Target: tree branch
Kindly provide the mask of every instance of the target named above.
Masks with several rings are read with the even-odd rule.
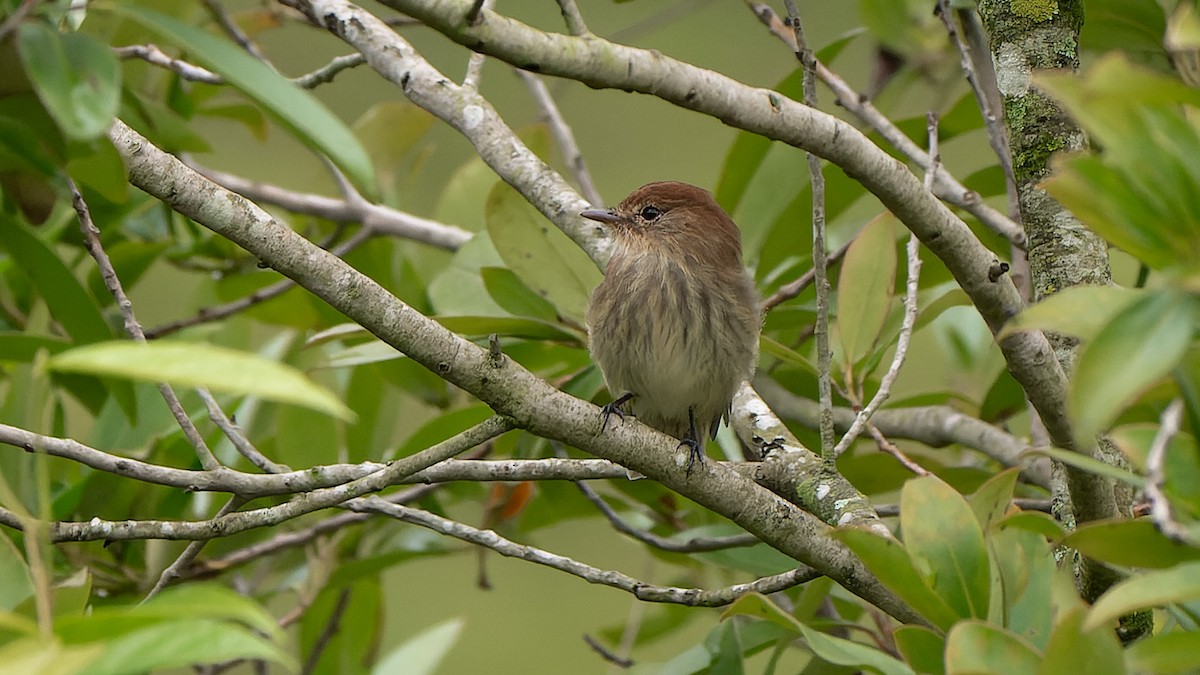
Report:
[[[131,182],[188,217],[250,251],[267,265],[287,275],[338,310],[434,373],[472,394],[532,433],[561,441],[639,471],[724,516],[789,555],[844,584],[851,591],[903,621],[924,623],[920,616],[890,592],[840,543],[828,536],[828,525],[713,461],[688,474],[682,470],[688,454],[677,450],[678,442],[641,424],[624,424],[597,436],[599,408],[559,391],[509,359],[499,359],[409,307],[371,279],[312,244],[250,202],[207,181],[118,121],[110,131],[110,138],[126,162]],[[540,186],[554,182],[580,202],[561,179],[531,178]],[[334,489],[341,499],[352,483]],[[388,473],[393,467],[363,480]]]

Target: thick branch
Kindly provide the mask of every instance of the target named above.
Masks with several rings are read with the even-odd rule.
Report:
[[[995,333],[1025,305],[1009,277],[988,278],[994,256],[956,215],[925,188],[917,177],[850,124],[769,90],[747,86],[723,75],[666,57],[659,52],[618,45],[593,36],[577,37],[546,33],[493,12],[484,11],[473,25],[464,19],[470,3],[457,0],[384,0],[387,5],[419,19],[459,43],[525,69],[577,80],[595,88],[611,88],[650,94],[673,104],[715,117],[728,124],[812,152],[834,163],[869,190],[942,260]],[[1066,378],[1043,334],[1029,331],[1009,335],[1000,345],[1008,365],[1044,421],[1056,445],[1076,449],[1066,409]],[[288,0],[288,4],[302,7],[331,30],[351,42],[364,31],[357,8],[341,0]]]
[[[827,524],[715,462],[705,462],[702,468],[686,474],[687,451],[678,452],[676,440],[639,424],[624,424],[598,436],[599,408],[559,391],[506,357],[498,359],[401,302],[376,282],[304,239],[249,201],[206,180],[118,121],[109,136],[127,164],[131,182],[181,213],[248,250],[267,265],[289,277],[421,365],[482,400],[532,433],[561,441],[636,470],[728,518],[781,551],[813,567],[902,621],[923,622],[919,615],[882,586],[846,548],[831,538]],[[344,492],[349,485],[331,489]]]

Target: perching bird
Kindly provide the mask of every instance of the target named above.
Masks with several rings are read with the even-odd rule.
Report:
[[[755,370],[761,321],[758,296],[752,280],[742,265],[740,235],[737,226],[706,190],[680,182],[656,182],[636,189],[616,209],[583,211],[582,216],[603,223],[613,235],[615,243],[604,280],[593,293],[587,314],[590,349],[615,400],[604,407],[604,426],[613,413],[623,419],[625,411],[634,414],[640,421],[675,437],[689,449],[688,470],[703,456],[706,437],[714,437],[722,419],[727,418],[735,391]]]

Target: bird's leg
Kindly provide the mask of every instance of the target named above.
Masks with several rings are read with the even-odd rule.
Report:
[[[703,462],[704,457],[700,447],[696,430],[693,408],[689,408],[689,432],[687,436],[681,439],[678,447],[686,446],[689,450],[689,457],[686,472],[689,477],[694,465],[697,461]]]
[[[602,426],[600,432],[603,433],[607,426],[610,416],[614,414],[623,422],[625,417],[625,413],[620,407],[631,399],[636,395],[631,392],[627,392],[618,398],[601,407]]]

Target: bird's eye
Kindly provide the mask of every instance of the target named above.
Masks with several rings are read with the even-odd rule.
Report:
[[[639,214],[641,218],[647,221],[652,221],[658,218],[663,213],[660,209],[654,206],[646,206],[641,210]]]

